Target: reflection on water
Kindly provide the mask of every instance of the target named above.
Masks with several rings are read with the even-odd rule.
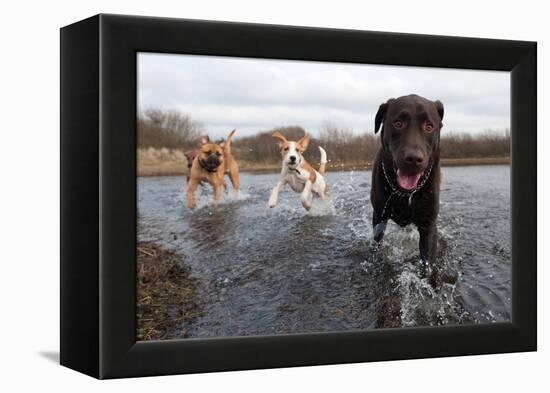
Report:
[[[506,321],[510,319],[511,301],[510,238],[510,187],[508,166],[444,167],[439,222],[439,260],[444,267],[458,271],[460,275],[456,285],[445,284],[439,291],[434,291],[422,276],[418,250],[418,234],[414,227],[402,228],[389,223],[383,244],[375,254],[370,247],[371,227],[370,172],[328,172],[332,201],[327,207],[317,200],[309,214],[302,208],[298,195],[288,190],[281,192],[278,206],[272,210],[266,207],[270,192],[277,180],[277,174],[241,174],[242,193],[225,195],[218,210],[212,206],[212,193],[209,186],[198,190],[197,209],[190,211],[185,207],[184,192],[186,186],[185,177],[139,178],[138,183],[139,239],[154,241],[180,252],[200,282],[200,297],[204,305],[203,315],[185,328],[191,337],[254,335],[353,330],[383,327],[399,327]],[[179,337],[177,329],[168,336]]]

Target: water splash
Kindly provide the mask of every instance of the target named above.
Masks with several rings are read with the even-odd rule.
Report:
[[[198,210],[211,207],[215,207],[212,187],[209,185],[202,185],[197,188],[195,195],[196,202],[195,206],[195,210]],[[242,190],[236,191],[232,189],[228,185],[228,191],[222,191],[219,207],[249,200],[253,197],[247,192]],[[175,197],[177,203],[184,207],[186,206],[186,186],[182,186],[180,190],[181,190],[179,195]]]
[[[332,215],[336,214],[336,210],[333,203],[330,197],[325,200],[318,198],[314,198],[312,204],[311,209],[306,213],[310,216],[315,217],[323,216]]]

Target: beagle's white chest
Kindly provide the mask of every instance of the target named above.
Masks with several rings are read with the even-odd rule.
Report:
[[[300,193],[303,191],[306,182],[309,177],[309,173],[305,171],[297,170],[299,171],[292,171],[292,173],[288,173],[287,176],[287,182],[293,191]]]

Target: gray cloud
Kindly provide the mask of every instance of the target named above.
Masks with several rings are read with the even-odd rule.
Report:
[[[358,132],[372,130],[375,114],[380,104],[389,98],[414,93],[433,99],[440,99],[445,105],[445,131],[479,132],[488,129],[503,129],[509,127],[510,89],[510,75],[506,72],[366,65],[296,61],[250,59],[206,56],[176,55],[141,53],[138,59],[138,92],[139,108],[152,107],[181,110],[202,123],[207,131],[214,137],[224,136],[230,129],[237,128],[240,135],[247,135],[278,126],[301,125],[314,135],[325,122]]]

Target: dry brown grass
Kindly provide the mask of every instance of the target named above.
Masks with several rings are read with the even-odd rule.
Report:
[[[138,149],[137,154],[137,172],[138,176],[152,176],[175,175],[182,175],[187,173],[187,160],[182,149],[168,149],[166,148],[158,149],[150,147],[151,148]]]
[[[191,277],[189,269],[184,266],[182,256],[174,252],[166,250],[151,242],[139,242],[137,248],[137,340],[154,340],[166,338],[167,333],[181,329],[178,333],[178,337],[182,338],[188,336],[184,327],[194,320],[200,313],[200,306],[196,295],[197,280]]]

